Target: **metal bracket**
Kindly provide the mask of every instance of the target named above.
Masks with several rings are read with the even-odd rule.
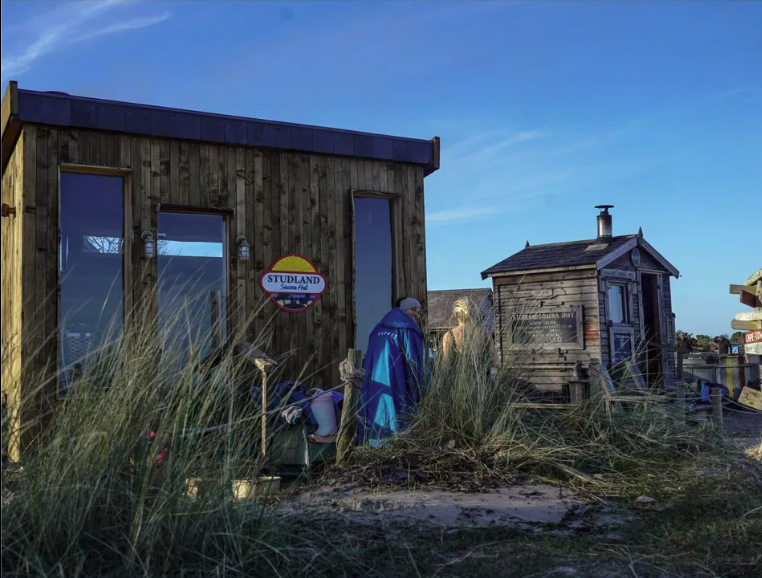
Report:
[[[11,215],[15,217],[16,215],[16,208],[12,207],[5,203],[2,203],[2,213],[1,213],[3,218],[10,217]]]

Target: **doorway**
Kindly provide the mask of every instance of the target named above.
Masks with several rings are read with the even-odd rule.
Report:
[[[643,336],[644,340],[640,366],[645,369],[645,376],[649,387],[653,387],[663,376],[663,351],[661,346],[662,342],[661,303],[660,290],[661,286],[659,274],[641,273],[641,282],[643,313]]]

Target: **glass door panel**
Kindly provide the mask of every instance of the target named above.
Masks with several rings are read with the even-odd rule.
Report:
[[[124,238],[123,177],[61,172],[60,178],[60,235],[59,246],[60,314],[59,392],[65,394],[90,363],[106,352],[106,343],[116,344],[123,331],[123,278]]]
[[[183,363],[189,359],[192,351],[196,359],[202,359],[210,354],[226,338],[227,256],[225,223],[223,215],[187,213],[160,213],[158,217],[158,269],[159,291],[158,300],[159,324],[165,355],[169,362]]]
[[[356,196],[354,200],[355,236],[355,303],[357,322],[355,347],[367,352],[369,337],[375,326],[389,311],[393,304],[393,256],[391,206],[391,200],[384,198],[373,198]]]

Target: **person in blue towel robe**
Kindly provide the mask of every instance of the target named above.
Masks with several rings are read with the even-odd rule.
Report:
[[[424,382],[428,371],[428,353],[424,346],[424,333],[420,327],[421,305],[416,299],[405,298],[378,323],[370,335],[364,363],[365,375],[360,397],[358,440],[360,444],[378,445],[382,440],[390,437],[403,430],[409,423],[410,414],[415,410],[421,399]]]

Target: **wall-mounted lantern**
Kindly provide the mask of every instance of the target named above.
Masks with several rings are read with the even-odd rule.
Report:
[[[250,245],[246,237],[242,235],[238,235],[236,239],[236,243],[238,248],[238,260],[243,261],[249,261],[250,257]]]
[[[144,231],[141,235],[141,239],[143,242],[143,258],[150,259],[154,257],[156,252],[155,248],[156,248],[155,240],[153,234],[149,231]]]

